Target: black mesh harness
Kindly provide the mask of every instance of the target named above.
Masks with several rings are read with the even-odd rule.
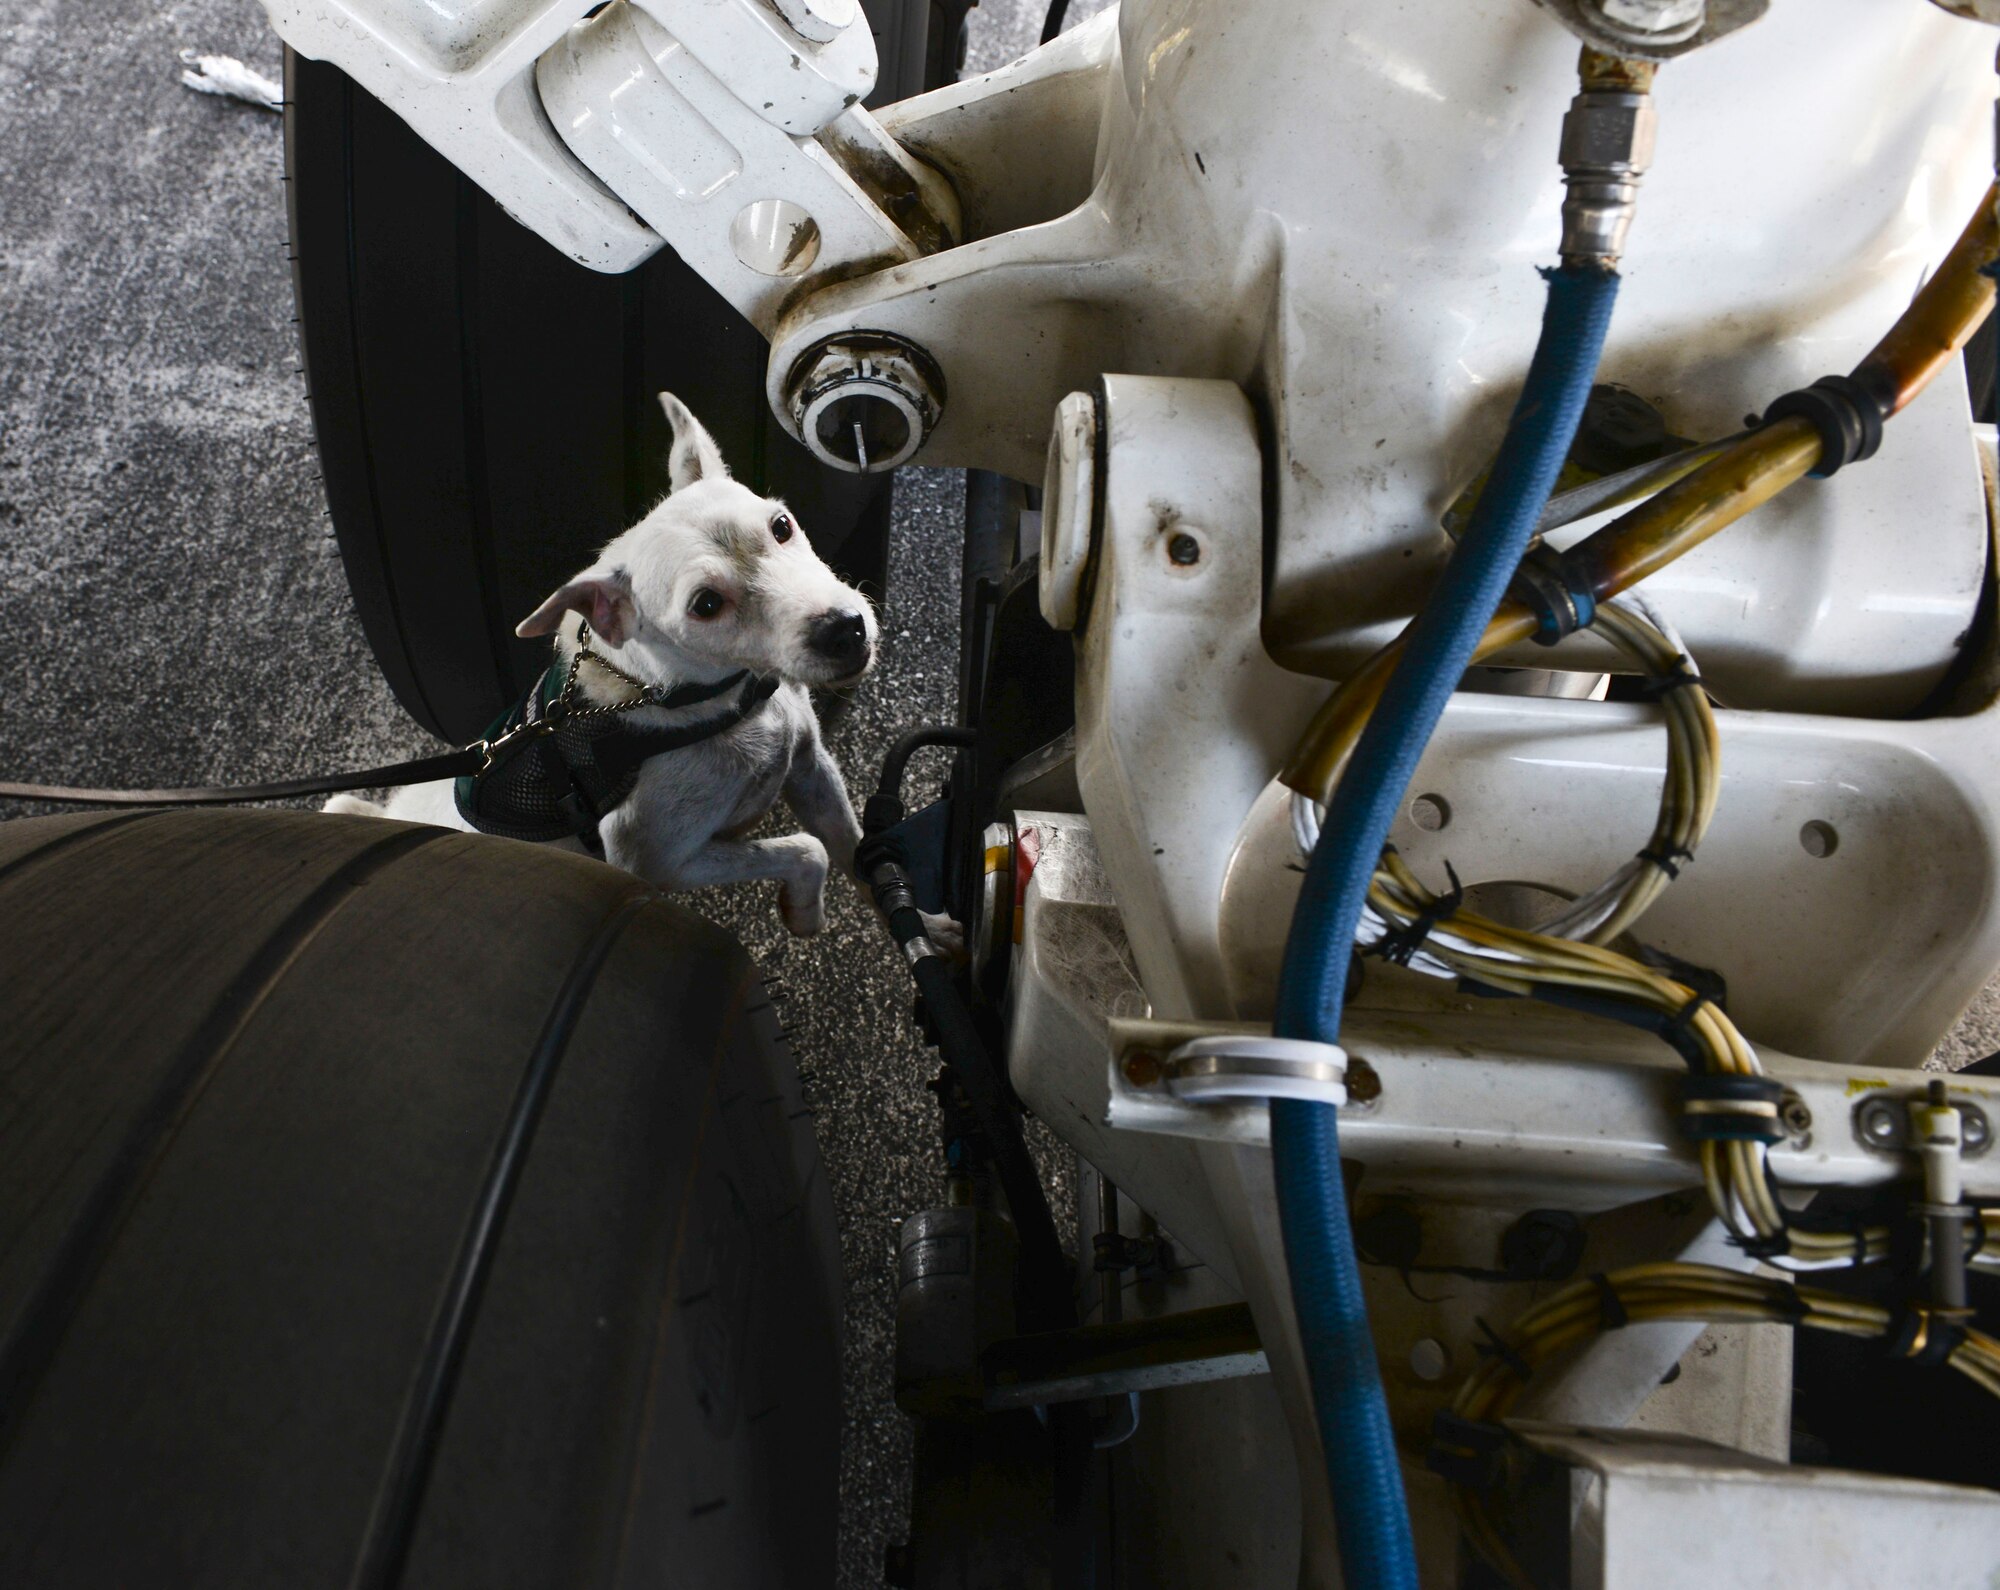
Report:
[[[491,834],[539,843],[575,837],[593,854],[603,853],[598,824],[630,795],[645,761],[713,738],[762,711],[781,681],[741,671],[715,683],[685,685],[666,692],[633,679],[589,649],[590,629],[584,625],[569,665],[554,662],[505,715],[489,728],[482,742],[485,760],[479,771],[455,779],[456,810],[472,828]],[[575,692],[579,668],[586,657],[634,687],[634,696],[607,706],[578,705]],[[661,727],[632,726],[623,716],[638,707],[681,708],[728,698],[718,712],[686,724]]]

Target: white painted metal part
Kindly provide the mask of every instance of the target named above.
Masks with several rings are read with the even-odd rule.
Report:
[[[2000,718],[1988,711],[1904,722],[1717,710],[1724,787],[1714,823],[1696,856],[1643,922],[1644,940],[1725,973],[1735,1020],[1754,1042],[1846,1064],[1904,1067],[1921,1064],[2000,961]],[[1520,879],[1575,892],[1588,887],[1646,844],[1666,755],[1657,710],[1634,704],[1457,694],[1413,781],[1391,839],[1422,876],[1443,887],[1447,861],[1467,885]],[[1298,879],[1288,791],[1273,783],[1243,825],[1221,905],[1232,1015],[1266,1017]],[[1440,827],[1422,827],[1412,815],[1421,801],[1446,818]]]
[[[1079,392],[1067,395],[1058,406],[1050,436],[1043,485],[1043,518],[1037,600],[1044,618],[1056,630],[1070,630],[1079,618],[1088,562],[1094,547],[1096,519],[1098,404],[1091,394]]]
[[[1568,1581],[1577,1590],[1637,1590],[1692,1585],[1810,1585],[1822,1590],[1872,1590],[1894,1584],[1921,1583],[1929,1590],[1989,1590],[2000,1555],[2000,1498],[1988,1490],[1759,1460],[1710,1442],[1654,1433],[1588,1429],[1524,1422],[1516,1430],[1531,1448],[1570,1467],[1576,1476]]]
[[[868,29],[852,26],[813,43],[756,0],[619,0],[566,34],[537,64],[536,81],[543,104],[569,148],[756,326],[767,331],[813,273],[848,275],[919,257],[957,226],[956,204],[945,185],[896,146],[857,102],[873,84],[876,61]],[[917,199],[894,219],[885,208],[892,191]]]
[[[957,206],[948,185],[889,139],[859,103],[876,82],[876,47],[855,0],[506,0],[266,0],[273,27],[299,53],[335,63],[403,118],[523,223],[582,264],[613,273],[632,269],[668,241],[746,316],[766,330],[809,273],[842,276],[917,257],[956,238]]]
[[[1357,1009],[1344,1032],[1348,1053],[1372,1070],[1370,1097],[1346,1104],[1342,1117],[1342,1154],[1370,1168],[1372,1188],[1489,1205],[1597,1210],[1702,1185],[1698,1152],[1679,1124],[1685,1067],[1654,1037],[1544,1008],[1510,1005],[1498,1016],[1489,1003],[1462,997],[1431,1009]],[[1857,1126],[1857,1101],[1873,1097],[1916,1100],[1924,1096],[1925,1074],[1905,1072],[1893,1078],[1761,1050],[1759,1060],[1812,1125],[1770,1149],[1769,1164],[1780,1185],[1790,1188],[1863,1187],[1910,1179],[1921,1167],[1916,1148],[1891,1153],[1870,1147]],[[1109,1023],[1107,1119],[1112,1127],[1265,1148],[1269,1142],[1269,1112],[1247,1101],[1193,1102],[1160,1083],[1138,1084],[1124,1064],[1133,1053],[1162,1054],[1191,1041],[1266,1029],[1121,1019]],[[2000,1152],[1962,1161],[1965,1188],[1972,1197],[2000,1196]],[[2000,1115],[2000,1080],[1960,1078],[1952,1083],[1952,1098]]]
[[[1499,1034],[1464,1012],[1440,1024],[1433,1010],[1363,1016],[1355,1053],[1372,1057],[1383,1092],[1344,1112],[1343,1139],[1370,1196],[1417,1196],[1439,1214],[1425,1241],[1430,1262],[1487,1265],[1502,1227],[1529,1208],[1571,1207],[1587,1212],[1593,1267],[1668,1257],[1735,1267],[1747,1262],[1705,1217],[1685,1192],[1699,1177],[1673,1123],[1675,1069],[1647,1051],[1648,1041],[1540,1009],[1508,1010]],[[1139,1020],[1147,1003],[1088,821],[1071,813],[1018,812],[1018,834],[1037,859],[1026,885],[1008,1003],[1008,1073],[1025,1103],[1171,1233],[1177,1251],[1200,1260],[1220,1283],[1252,1299],[1287,1410],[1305,1407],[1300,1363],[1284,1298],[1263,1106],[1194,1105],[1172,1100],[1158,1083],[1134,1084],[1124,1064],[1138,1049],[1155,1058],[1211,1025]],[[1699,1323],[1661,1323],[1620,1330],[1538,1380],[1526,1405],[1542,1416],[1617,1425],[1654,1403],[1660,1378],[1702,1333]],[[1437,1295],[1406,1286],[1393,1269],[1364,1269],[1371,1321],[1384,1366],[1407,1363],[1420,1342],[1462,1367],[1476,1359],[1480,1319],[1507,1319],[1534,1298],[1534,1287],[1459,1279]],[[1785,1163],[1800,1182],[1888,1178],[1909,1167],[1902,1153],[1868,1156],[1853,1148],[1842,1074],[1773,1058],[1803,1075],[1828,1128],[1823,1149],[1817,1122]],[[1393,1418],[1406,1451],[1419,1453],[1458,1379],[1386,1370]],[[1445,1573],[1455,1526],[1437,1478],[1413,1463],[1405,1471],[1428,1579]],[[1272,1504],[1289,1532],[1303,1525],[1308,1583],[1325,1583],[1330,1545],[1321,1491],[1308,1488],[1302,1516]],[[1662,1427],[1712,1432],[1734,1418],[1706,1401],[1656,1411]],[[1249,1583],[1290,1590],[1296,1559],[1278,1552],[1279,1566]],[[1784,1403],[1787,1384],[1763,1354],[1763,1393]],[[2000,1155],[1974,1170],[1983,1186],[2000,1173]],[[1310,1468],[1316,1454],[1297,1430],[1296,1460]],[[1496,1043],[1490,1062],[1467,1061],[1466,1050]],[[1190,1579],[1196,1585],[1245,1583],[1227,1574]],[[1732,1354],[1756,1350],[1756,1334],[1736,1340]]]
[[[1056,944],[1074,931],[1064,872],[1027,884],[1009,1060],[1023,1099],[1244,1291],[1256,1313],[1286,1407],[1307,1406],[1278,1247],[1262,1104],[1189,1104],[1125,1066],[1139,1032],[1155,1060],[1214,1020],[1266,1019],[1301,869],[1285,789],[1267,781],[1319,698],[1270,658],[1251,622],[1262,586],[1252,493],[1262,473],[1250,406],[1225,384],[1110,375],[1103,380],[1101,475],[1090,606],[1078,632],[1077,768],[1092,852],[1102,867],[1091,932],[1122,947],[1093,958],[1097,987]],[[1871,1184],[1913,1174],[1914,1159],[1876,1154],[1856,1134],[1854,1100],[1921,1092],[1915,1066],[2000,957],[1996,728],[1993,710],[1907,722],[1722,711],[1722,804],[1698,859],[1644,923],[1646,935],[1724,971],[1741,1025],[1814,1124],[1770,1155],[1786,1185]],[[1652,1037],[1522,1002],[1475,1001],[1393,968],[1373,968],[1350,1011],[1343,1044],[1377,1071],[1379,1095],[1343,1111],[1343,1152],[1367,1168],[1364,1187],[1466,1212],[1564,1208],[1612,1218],[1647,1201],[1695,1195],[1701,1174],[1678,1120],[1679,1063]],[[1396,840],[1426,877],[1451,859],[1465,879],[1588,885],[1645,842],[1665,761],[1656,709],[1618,703],[1459,694],[1410,792],[1447,816],[1428,827],[1402,822]],[[1572,1377],[1573,1409],[1620,1421],[1652,1382],[1635,1352],[1685,1348],[1693,1331],[1648,1346],[1627,1331],[1602,1346],[1603,1384]],[[1180,566],[1164,550],[1178,530],[1194,535],[1200,556]],[[1968,1177],[2000,1189],[2000,1158],[1967,1163]],[[1155,1026],[1112,1016],[1113,1005],[1149,1004]],[[1081,821],[1017,813],[1020,823],[1061,822],[1074,853]],[[1701,1262],[1747,1262],[1717,1241]],[[1471,1325],[1423,1320],[1441,1342]],[[1298,1460],[1310,1471],[1311,1433],[1295,1428]],[[1415,1390],[1392,1387],[1392,1406],[1408,1417]],[[1966,1080],[1990,1114],[2000,1096]]]
[[[575,158],[549,120],[533,84],[536,62],[592,7],[586,0],[264,0],[272,26],[289,47],[306,57],[334,63],[402,118],[514,216],[568,256],[594,269],[615,272],[631,269],[658,250],[662,239]]]
[[[1254,395],[1273,445],[1273,577],[1263,616],[1272,652],[1288,664],[1337,677],[1395,632],[1427,591],[1448,548],[1439,516],[1494,448],[1532,348],[1558,229],[1557,129],[1574,81],[1575,40],[1549,15],[1517,0],[1403,6],[1126,0],[1098,77],[1079,43],[1047,78],[1031,64],[903,104],[885,124],[942,169],[1004,190],[1001,159],[1046,139],[1005,97],[1026,78],[1042,91],[1034,110],[1096,128],[1091,186],[1058,212],[1025,198],[987,203],[1012,229],[996,233],[969,198],[966,246],[802,297],[775,332],[769,378],[774,401],[799,350],[844,328],[888,330],[928,349],[954,395],[921,461],[977,465],[1035,479],[1056,402],[1106,370],[1234,380]],[[1990,38],[1914,0],[1779,0],[1764,20],[1660,72],[1661,149],[1643,192],[1603,375],[1655,400],[1683,435],[1726,435],[1779,394],[1851,364],[1886,328],[1969,215],[1990,174]],[[1984,563],[1984,509],[1956,375],[1896,420],[1869,468],[1794,494],[1657,577],[1648,588],[1735,704],[1871,714],[1908,709],[1937,680],[1972,614]]]
[[[1254,393],[1273,445],[1272,581],[1262,615],[1272,653],[1293,667],[1337,677],[1413,612],[1448,548],[1439,515],[1491,452],[1532,344],[1561,193],[1553,156],[1575,45],[1556,18],[1519,0],[1329,7],[1312,0],[1130,0],[1003,71],[904,103],[878,123],[852,104],[874,79],[869,30],[841,24],[851,0],[621,0],[571,35],[586,0],[268,0],[274,23],[294,48],[341,64],[543,236],[598,269],[629,269],[666,239],[773,339],[769,396],[789,426],[788,383],[804,350],[851,330],[900,336],[936,359],[952,397],[921,457],[1034,477],[1057,400],[1108,370],[1232,379]],[[1948,245],[1990,173],[1986,35],[1914,0],[1781,0],[1761,22],[1667,66],[1656,87],[1662,129],[1603,374],[1654,399],[1683,434],[1724,435],[1775,395],[1854,362]],[[1983,507],[1955,371],[1897,421],[1879,458],[1827,487],[1796,492],[1655,578],[1649,590],[1736,705],[1876,715],[1907,710],[1937,681],[1973,611],[1984,562]],[[1587,667],[1596,643],[1579,636],[1566,646]],[[777,223],[784,239],[743,246]]]

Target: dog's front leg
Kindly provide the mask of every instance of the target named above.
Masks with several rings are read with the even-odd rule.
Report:
[[[723,883],[769,879],[778,881],[780,914],[789,932],[801,937],[819,933],[824,921],[824,889],[828,871],[828,855],[823,843],[808,833],[756,840],[714,839],[686,855],[611,858],[664,889],[676,891]]]
[[[855,851],[862,833],[842,775],[813,724],[794,753],[783,789],[785,798],[807,833],[820,840],[834,869],[853,877]]]
[[[854,874],[854,853],[862,833],[840,770],[821,740],[815,725],[808,745],[802,743],[794,757],[785,787],[785,798],[807,831],[821,840],[834,866],[852,878]],[[964,957],[964,934],[961,925],[949,916],[920,911],[927,938],[950,958]]]

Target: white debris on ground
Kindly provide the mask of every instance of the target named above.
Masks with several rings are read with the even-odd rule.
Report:
[[[184,86],[201,93],[233,98],[264,109],[279,111],[282,106],[283,92],[281,86],[233,57],[222,55],[202,55],[191,49],[179,51],[179,58],[185,69],[180,77]]]

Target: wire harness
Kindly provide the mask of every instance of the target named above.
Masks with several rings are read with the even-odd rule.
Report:
[[[1630,930],[1693,860],[1717,807],[1721,783],[1719,733],[1699,669],[1669,622],[1637,595],[1611,600],[1597,610],[1591,627],[1632,660],[1649,694],[1660,706],[1668,738],[1666,768],[1658,816],[1646,844],[1612,874],[1536,929],[1545,936],[1610,944]],[[1293,797],[1294,832],[1302,851],[1310,855],[1322,824],[1316,804],[1303,796]],[[1407,954],[1400,939],[1376,950],[1385,957],[1406,965],[1424,935],[1418,934]],[[1456,904],[1453,891],[1438,898]]]
[[[2000,1395],[2000,1340],[1922,1307],[1898,1310],[1777,1279],[1695,1264],[1661,1262],[1597,1274],[1565,1286],[1521,1315],[1504,1333],[1491,1331],[1481,1362],[1434,1425],[1428,1464],[1452,1484],[1454,1509],[1468,1540],[1513,1586],[1532,1586],[1500,1528],[1496,1503],[1509,1439],[1501,1423],[1541,1365],[1605,1332],[1634,1324],[1677,1321],[1778,1323],[1880,1341],[1892,1355],[1948,1366],[1991,1394]]]
[[[1599,605],[1627,590],[1820,468],[1826,445],[1814,421],[1800,413],[1773,419],[1710,456],[1704,448],[1682,457],[1699,465],[1565,552],[1562,562],[1573,587],[1587,590]],[[1885,421],[1900,412],[1953,360],[1994,308],[1996,263],[2000,263],[2000,187],[1988,190],[1955,245],[1886,335],[1852,371],[1853,380],[1872,397]],[[1408,641],[1408,631],[1378,652],[1337,688],[1309,725],[1279,777],[1286,786],[1326,804]],[[1531,639],[1543,625],[1537,609],[1512,599],[1498,607],[1471,657],[1480,662]]]

